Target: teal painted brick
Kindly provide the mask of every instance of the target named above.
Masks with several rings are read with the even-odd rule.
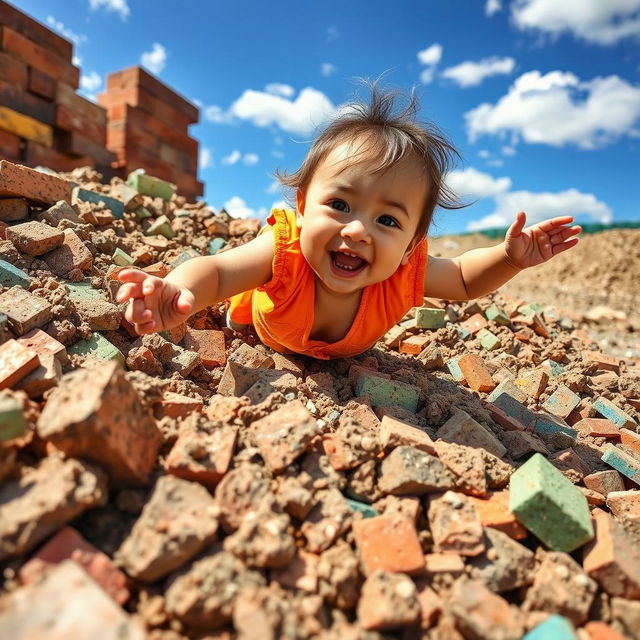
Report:
[[[112,259],[115,264],[119,266],[129,266],[134,264],[135,260],[125,252],[119,248],[116,248],[112,256]]]
[[[598,397],[593,403],[593,408],[606,418],[610,420],[620,428],[626,428],[635,431],[637,427],[637,425],[633,418],[609,400],[603,397]]]
[[[539,624],[524,636],[522,640],[579,640],[570,621],[564,617],[557,614],[552,614],[543,622]]]
[[[478,332],[477,336],[480,342],[480,344],[485,350],[490,351],[494,350],[500,347],[501,343],[500,338],[487,329],[483,328]]]
[[[108,300],[106,292],[100,289],[96,289],[91,286],[89,282],[80,281],[76,283],[65,281],[64,284],[69,288],[69,297],[72,299],[88,300],[99,299]]]
[[[117,199],[103,194],[80,187],[76,187],[73,194],[75,198],[85,202],[90,202],[96,204],[103,203],[111,212],[115,218],[122,218],[124,214],[125,208],[124,203]]]
[[[501,325],[510,325],[510,320],[506,313],[501,309],[494,303],[488,307],[485,311],[485,317],[489,320]]]
[[[128,175],[127,185],[135,189],[140,193],[152,197],[159,197],[167,201],[171,199],[176,190],[176,186],[173,184],[152,176],[134,171]]]
[[[571,552],[592,539],[594,535],[587,500],[577,487],[572,484],[566,477],[540,454],[536,453],[523,465],[514,472],[510,478],[509,501],[509,509],[521,523],[547,546],[556,551]]]
[[[497,397],[504,393],[506,393],[518,402],[522,404],[526,402],[528,396],[514,383],[513,379],[505,379],[500,382],[490,394],[488,397],[488,402],[494,402]]]
[[[537,303],[533,302],[522,306],[518,308],[518,312],[523,315],[531,317],[537,314],[541,314],[543,311],[543,307]]]
[[[424,307],[416,309],[416,324],[418,328],[426,328],[431,329],[444,327],[446,323],[446,313],[444,309]]]
[[[378,516],[379,512],[369,505],[365,503],[355,500],[346,497],[346,502],[352,511],[361,513],[364,518],[369,518]]]
[[[365,395],[369,397],[373,406],[401,406],[414,414],[417,410],[419,393],[417,388],[405,383],[390,380],[367,374],[361,374],[356,385],[356,396]]]
[[[464,327],[459,325],[455,325],[455,329],[459,337],[464,340],[468,339],[472,335],[471,332]]]
[[[218,237],[213,239],[209,242],[208,249],[208,254],[212,255],[216,254],[219,250],[225,246],[226,242],[223,238]]]
[[[535,423],[536,417],[535,413],[517,400],[508,393],[502,392],[492,401],[494,405],[501,409],[510,416],[525,426],[530,427]]]
[[[80,355],[84,356],[91,355],[97,358],[105,360],[118,360],[124,367],[125,363],[124,355],[110,342],[99,333],[94,332],[88,340],[81,340],[67,348],[69,355]]]
[[[143,206],[138,206],[134,211],[135,214],[138,220],[142,220],[143,219],[152,217],[151,213],[148,209]]]
[[[198,252],[192,249],[187,249],[181,253],[178,257],[171,261],[171,267],[174,268],[195,257],[199,257],[200,255]]]
[[[155,235],[159,234],[164,236],[168,239],[172,239],[176,235],[168,219],[165,215],[161,215],[163,216],[158,217],[145,232],[145,236]]]
[[[457,356],[452,358],[447,361],[447,366],[454,380],[459,381],[464,381],[464,376],[459,366],[458,362],[462,356]]]
[[[545,410],[554,415],[565,417],[569,415],[573,409],[579,405],[581,398],[565,385],[560,385],[548,399],[542,405]]]
[[[6,441],[26,435],[27,422],[23,412],[22,403],[16,398],[12,396],[0,397],[0,441]]]
[[[559,375],[565,371],[565,367],[561,364],[549,359],[543,361],[540,366],[548,368],[549,372],[552,377]]]
[[[619,448],[609,444],[601,458],[606,463],[625,476],[637,484],[640,484],[640,461],[625,452]]]
[[[546,416],[543,414],[537,414],[534,426],[534,431],[538,434],[554,435],[554,433],[561,432],[573,438],[574,440],[577,439],[578,431],[566,425],[559,423],[557,419],[552,416]]]
[[[18,285],[26,289],[28,289],[30,281],[29,275],[5,260],[0,260],[0,285],[7,287],[12,287]]]

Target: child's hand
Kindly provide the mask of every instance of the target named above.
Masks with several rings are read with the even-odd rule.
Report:
[[[515,267],[521,269],[535,266],[549,260],[554,256],[575,246],[579,242],[579,238],[573,237],[583,229],[578,225],[570,227],[568,225],[573,222],[573,217],[565,216],[548,219],[524,230],[527,215],[523,212],[519,212],[514,222],[507,231],[505,238],[505,250],[508,261]]]
[[[191,314],[195,300],[193,294],[188,289],[136,269],[126,269],[118,273],[118,279],[125,284],[117,291],[117,302],[123,302],[132,299],[125,312],[125,319],[132,324],[139,335],[147,334],[174,328],[186,320]]]

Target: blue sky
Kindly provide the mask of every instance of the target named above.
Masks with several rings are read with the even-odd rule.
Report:
[[[204,2],[160,3],[149,0],[23,0],[18,7],[76,42],[74,50],[81,66],[84,95],[96,96],[109,73],[141,62],[177,91],[201,106],[201,119],[189,132],[201,142],[200,177],[206,184],[205,198],[216,210],[224,206],[234,215],[263,215],[284,197],[272,177],[274,169],[297,170],[318,127],[357,94],[366,99],[367,92],[354,81],[358,77],[374,78],[386,71],[384,85],[409,91],[414,85],[421,104],[420,118],[435,121],[460,151],[464,160],[447,180],[472,206],[460,211],[437,211],[431,234],[437,235],[510,224],[518,210],[526,210],[530,223],[556,215],[574,215],[579,222],[640,221],[640,0],[501,0],[346,1]]]

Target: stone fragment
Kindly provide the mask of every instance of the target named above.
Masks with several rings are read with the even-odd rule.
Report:
[[[318,565],[320,561],[320,556],[299,549],[289,564],[285,568],[271,570],[270,574],[270,578],[286,588],[297,589],[311,593],[317,593],[318,589]]]
[[[81,319],[88,324],[92,331],[113,331],[119,329],[123,316],[123,311],[116,305],[104,300],[96,299],[90,300],[75,300],[74,305]]]
[[[392,629],[407,626],[417,621],[420,616],[420,608],[415,585],[408,576],[382,571],[377,571],[367,578],[362,587],[362,594],[358,603],[357,612],[359,624],[363,629],[372,630]]]
[[[324,493],[302,524],[301,530],[307,541],[306,547],[310,552],[317,553],[325,550],[352,525],[352,512],[343,496],[337,489],[331,488]]]
[[[621,520],[628,523],[640,521],[640,491],[636,490],[632,490],[626,491],[621,489],[609,492],[606,497],[606,504],[614,515]]]
[[[145,582],[152,582],[177,569],[216,539],[219,509],[205,488],[196,483],[190,482],[171,476],[163,476],[158,479],[151,496],[131,531],[118,550],[116,555],[118,563],[130,576]]]
[[[364,575],[369,576],[378,570],[411,574],[423,573],[425,568],[424,557],[415,527],[412,521],[401,516],[382,515],[377,517],[357,520],[353,524],[353,530],[357,548],[364,570]]]
[[[38,422],[38,435],[69,455],[82,457],[96,462],[105,468],[115,486],[126,486],[146,483],[155,465],[158,451],[162,443],[162,436],[149,411],[142,403],[135,389],[126,379],[124,373],[116,362],[109,361],[88,369],[81,369],[67,373],[50,395]]]
[[[584,476],[583,481],[586,487],[599,493],[606,497],[609,493],[623,491],[624,489],[624,483],[622,478],[618,472],[612,469],[613,470],[600,471]]]
[[[385,415],[381,420],[379,437],[380,441],[380,446],[384,449],[390,450],[399,446],[410,446],[430,454],[435,455],[436,452],[433,441],[427,433],[421,429],[401,420]]]
[[[502,443],[485,427],[476,421],[468,414],[461,409],[455,408],[453,414],[449,420],[439,428],[437,433],[438,437],[447,442],[451,442],[477,448],[482,448],[501,459],[506,453],[506,449]]]
[[[523,525],[552,549],[569,552],[581,546],[593,537],[593,529],[589,516],[589,511],[586,499],[579,490],[540,454],[536,453],[511,476],[509,508]]]
[[[440,461],[457,477],[456,488],[467,495],[482,496],[487,495],[487,482],[484,459],[480,450],[439,440],[434,444]]]
[[[381,491],[395,495],[421,495],[433,491],[441,491],[453,488],[456,482],[454,477],[438,458],[413,447],[400,446],[395,448],[382,462],[379,486]]]
[[[280,476],[276,493],[276,499],[286,513],[299,520],[304,520],[315,503],[312,493],[299,477],[293,476]]]
[[[19,479],[6,481],[0,487],[0,561],[29,551],[52,533],[88,509],[105,504],[107,500],[106,479],[101,470],[74,459],[65,460],[57,455],[49,455],[40,462],[37,468],[27,470]]]
[[[50,321],[53,315],[52,311],[53,307],[48,301],[25,290],[19,286],[15,286],[0,295],[0,312],[7,316],[10,329],[18,336],[22,336],[33,329],[41,327]]]
[[[147,635],[142,626],[130,618],[107,593],[100,588],[89,575],[72,560],[65,560],[45,575],[41,582],[15,590],[5,602],[0,618],[0,637],[17,639],[38,638],[44,639],[63,638],[67,640],[85,640],[89,638],[99,638],[103,640],[145,640]]]
[[[440,552],[450,552],[466,556],[473,556],[478,555],[484,551],[483,528],[473,503],[464,495],[447,490],[442,496],[429,496],[428,519],[436,550]]]
[[[300,401],[296,400],[290,402],[251,424],[251,430],[255,441],[265,462],[273,472],[278,473],[285,469],[306,450],[312,440],[319,432],[317,421]]]
[[[86,271],[93,265],[93,259],[92,255],[83,242],[73,230],[69,229],[65,229],[63,242],[60,246],[44,255],[43,259],[47,264],[53,273],[59,276],[65,276],[74,270]]]
[[[344,414],[340,419],[337,429],[333,432],[325,433],[322,437],[322,445],[332,467],[338,471],[350,469],[357,467],[374,457],[381,450],[376,431],[367,426],[362,425],[350,418],[345,419]]]
[[[217,551],[198,560],[171,578],[165,593],[166,610],[170,615],[191,626],[208,629],[222,625],[231,620],[233,608],[239,593],[252,585],[265,585],[265,580],[261,573],[247,569],[242,562],[226,551]],[[206,589],[201,588],[206,583]]]
[[[360,594],[360,587],[362,580],[359,570],[359,561],[350,545],[343,540],[338,540],[335,544],[321,554],[317,569],[320,580],[320,591],[327,601],[341,609],[350,609],[355,606]]]

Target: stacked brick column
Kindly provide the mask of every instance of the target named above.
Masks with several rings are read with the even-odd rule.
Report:
[[[106,148],[106,112],[99,106],[76,94],[79,84],[80,70],[72,64],[72,43],[60,36],[7,3],[0,0],[0,158],[32,166],[43,165],[58,171],[69,171],[75,167],[89,165],[108,172],[114,156]]]
[[[176,184],[180,194],[192,199],[203,193],[203,185],[196,177],[198,158],[198,142],[188,135],[188,126],[198,122],[199,112],[196,107],[143,69],[136,66],[108,75],[106,91],[99,96],[99,104],[106,108],[108,116],[107,147],[117,155],[115,166],[123,177],[136,168],[143,167],[153,175]]]

